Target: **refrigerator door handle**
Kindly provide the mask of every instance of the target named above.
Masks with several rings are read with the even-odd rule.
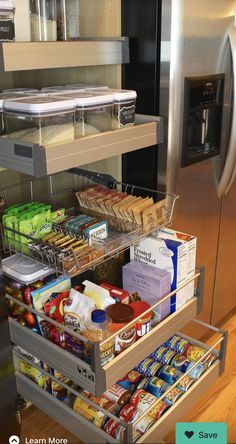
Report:
[[[230,45],[232,58],[233,74],[233,104],[232,121],[232,125],[229,144],[228,151],[223,171],[217,188],[218,196],[220,197],[228,192],[233,182],[236,175],[236,30],[233,25],[228,32],[228,37]]]

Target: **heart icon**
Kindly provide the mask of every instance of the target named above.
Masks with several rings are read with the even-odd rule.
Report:
[[[194,432],[192,431],[185,431],[185,435],[188,436],[186,437],[190,439],[194,434]]]

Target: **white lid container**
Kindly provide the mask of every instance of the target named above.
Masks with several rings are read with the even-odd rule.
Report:
[[[41,88],[41,91],[57,91],[64,90],[65,88],[65,86],[61,85],[57,85],[59,86],[50,86]]]
[[[46,114],[55,112],[69,110],[73,110],[75,106],[74,104],[74,100],[69,98],[63,97],[57,97],[48,95],[46,96],[40,96],[24,97],[10,100],[6,100],[3,105],[4,111],[11,111],[17,113],[32,114],[36,115]]]
[[[103,92],[98,93],[94,92],[81,92],[80,91],[76,92],[68,93],[67,97],[74,100],[74,101],[76,108],[83,108],[102,105],[107,104],[112,104],[113,102],[113,94],[103,94]]]
[[[0,3],[0,10],[13,10],[15,9],[15,5],[13,1],[11,0],[1,0]]]
[[[132,90],[118,89],[114,89],[108,88],[107,93],[109,94],[113,94],[114,100],[115,102],[130,101],[136,100],[137,96],[137,95],[136,91]]]
[[[44,277],[53,272],[52,270],[42,264],[41,264],[33,259],[23,256],[18,253],[2,260],[2,267],[3,273],[7,274],[10,277],[24,284],[28,284],[36,281]]]
[[[20,96],[16,93],[0,93],[0,113],[3,109],[3,104],[5,100],[9,100],[12,99],[17,98]]]
[[[108,86],[107,85],[91,84],[69,84],[64,86],[67,88],[72,89],[79,89],[92,90],[90,89],[107,90],[108,88]]]

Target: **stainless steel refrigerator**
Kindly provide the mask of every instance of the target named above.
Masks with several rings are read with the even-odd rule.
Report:
[[[176,192],[180,197],[174,214],[173,227],[182,231],[194,234],[198,237],[197,262],[206,266],[204,305],[201,317],[206,322],[217,323],[236,306],[236,275],[235,271],[236,257],[236,109],[236,53],[235,0],[148,0],[144,2],[130,0],[123,2],[123,19],[124,33],[130,36],[131,63],[124,67],[124,86],[136,89],[138,93],[137,111],[163,115],[165,120],[165,144],[123,156],[123,179],[147,186],[157,186],[171,192]]]

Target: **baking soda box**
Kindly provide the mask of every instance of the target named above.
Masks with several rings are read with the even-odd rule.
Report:
[[[141,241],[139,245],[130,248],[130,254],[131,260],[133,260],[145,263],[166,271],[169,271],[171,275],[171,291],[175,290],[178,286],[182,285],[188,279],[193,276],[195,272],[196,254],[196,237],[168,229],[164,229],[159,231],[158,237],[149,237]],[[171,297],[171,312],[175,311],[183,305],[188,300],[193,297],[194,291],[194,283],[192,282],[184,288]]]

